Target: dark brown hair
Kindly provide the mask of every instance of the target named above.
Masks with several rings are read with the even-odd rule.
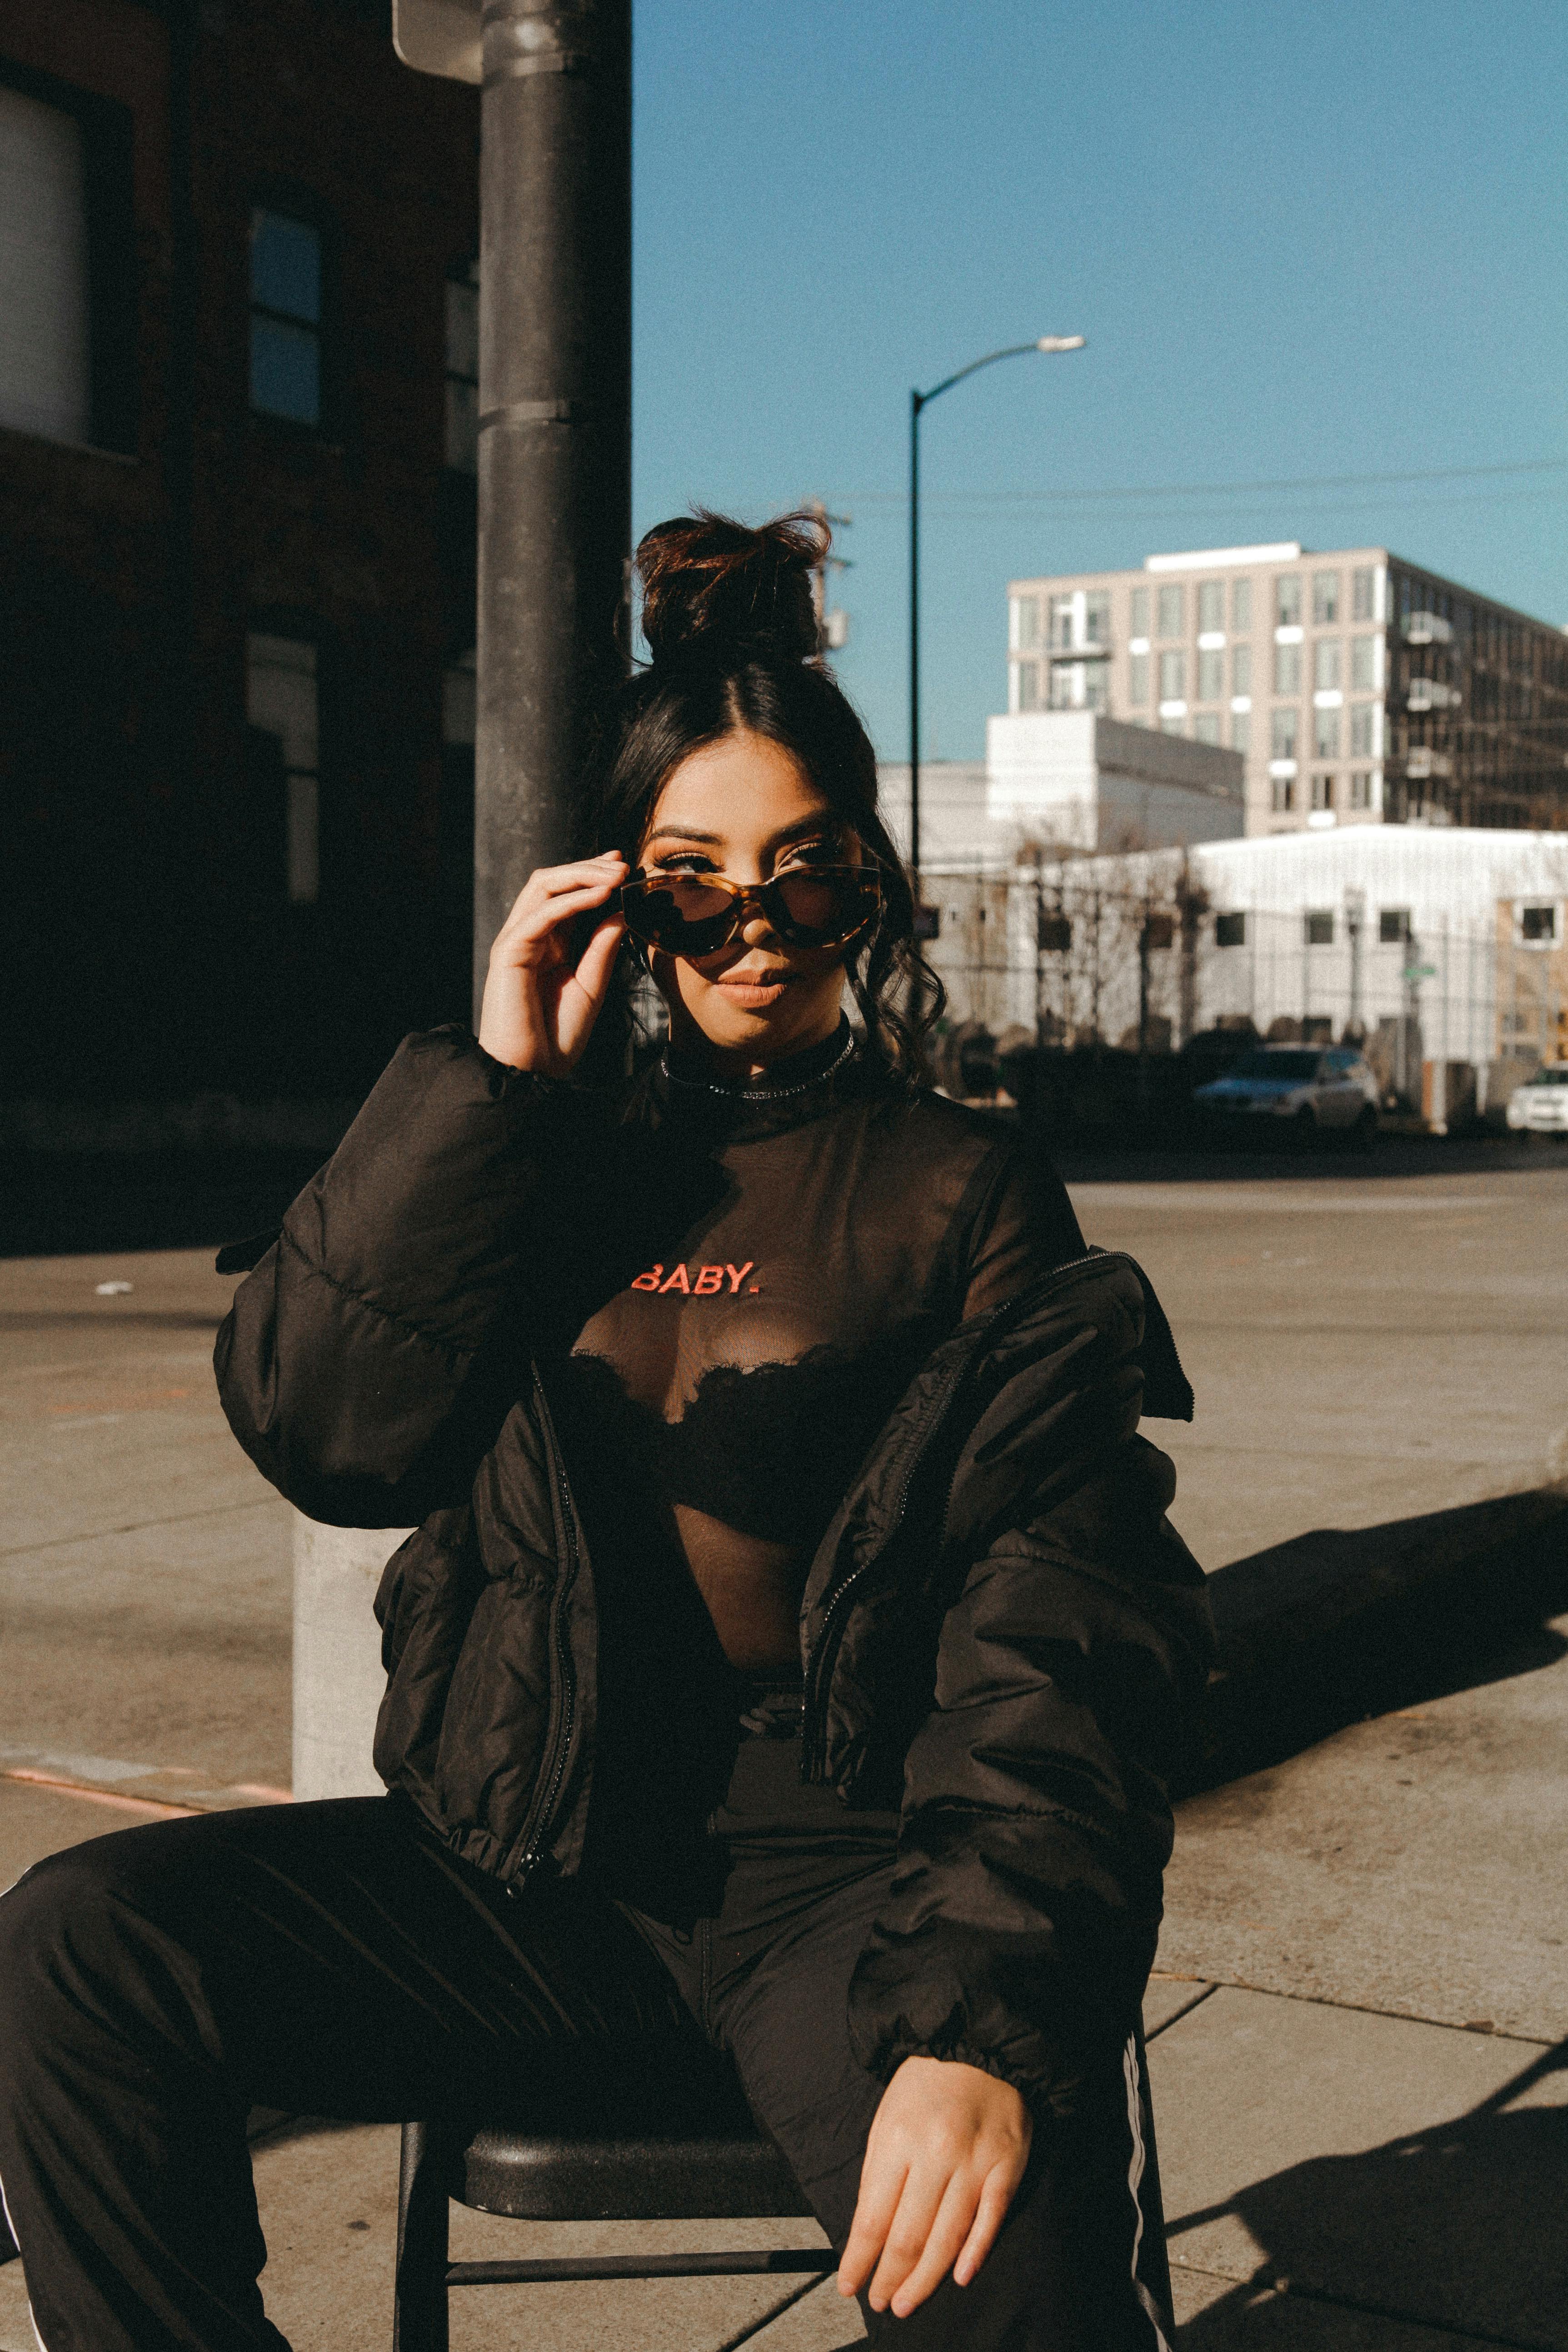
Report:
[[[739,729],[748,729],[787,750],[881,871],[883,900],[878,925],[846,958],[847,976],[872,1056],[911,1083],[924,1075],[923,1038],[944,1005],[942,986],[917,950],[910,883],[878,809],[876,755],[858,716],[821,657],[812,575],[826,555],[831,535],[819,517],[797,511],[756,528],[700,509],[653,527],[637,549],[637,567],[643,587],[642,625],[651,659],[624,685],[609,707],[588,781],[587,824],[596,849],[619,849],[634,865],[658,795],[681,760]]]

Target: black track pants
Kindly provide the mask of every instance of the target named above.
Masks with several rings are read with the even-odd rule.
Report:
[[[352,1800],[204,1815],[118,1832],[40,1863],[0,1902],[0,2178],[45,2352],[279,2352],[257,2283],[265,2260],[244,2135],[250,2105],[361,2121],[591,2113],[597,2090],[684,2076],[696,2085],[726,2051],[837,2247],[846,2240],[879,2087],[849,2053],[845,2021],[847,1982],[891,1870],[892,1820],[845,1814],[825,1793],[799,1787],[795,1741],[756,1738],[742,1744],[725,1811],[714,1818],[731,1864],[718,1915],[682,1933],[586,1886],[535,1877],[517,1899],[450,1854],[401,1800]],[[907,2321],[866,2313],[873,2343],[996,2352],[1164,2352],[1168,2291],[1142,2050],[1111,2050],[1072,2118],[1039,2122],[1029,2168],[991,2258],[966,2289],[947,2283]]]

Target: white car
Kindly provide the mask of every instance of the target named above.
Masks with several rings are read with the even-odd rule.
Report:
[[[1352,1047],[1330,1048],[1283,1045],[1260,1046],[1246,1052],[1225,1076],[1194,1091],[1193,1105],[1211,1128],[1263,1133],[1284,1124],[1294,1138],[1306,1142],[1321,1133],[1337,1131],[1370,1148],[1377,1129],[1378,1082],[1363,1057]]]
[[[1536,1133],[1568,1135],[1568,1063],[1543,1066],[1531,1081],[1512,1090],[1505,1111],[1508,1129]]]

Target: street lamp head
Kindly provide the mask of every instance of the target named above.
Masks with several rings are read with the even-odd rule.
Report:
[[[1085,347],[1087,339],[1081,335],[1064,336],[1047,335],[1037,339],[1036,348],[1042,352],[1050,353],[1074,351]]]

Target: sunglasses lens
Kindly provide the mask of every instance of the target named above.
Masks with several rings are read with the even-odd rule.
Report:
[[[835,944],[847,939],[869,919],[879,902],[877,886],[858,868],[800,868],[790,869],[777,878],[774,887],[787,920],[791,942],[797,945]]]
[[[716,887],[704,876],[669,873],[627,884],[622,891],[622,908],[628,928],[639,938],[668,950],[701,954],[722,943],[733,921],[735,900],[731,890]]]

